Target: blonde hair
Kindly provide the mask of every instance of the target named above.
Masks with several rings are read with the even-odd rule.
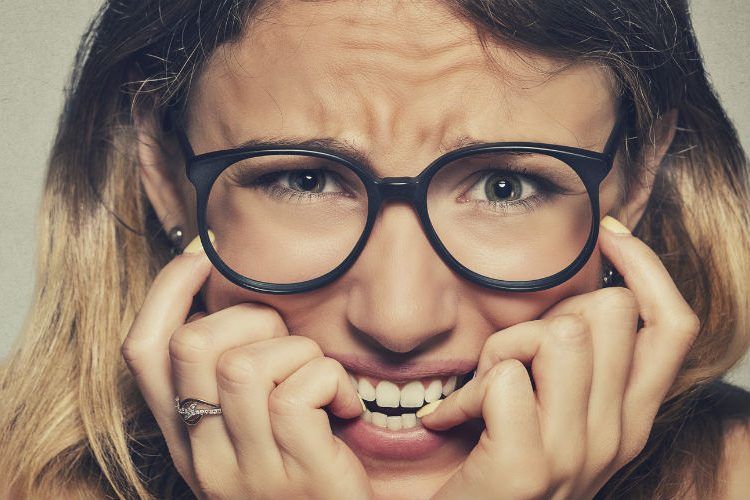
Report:
[[[75,498],[110,496],[143,499],[178,496],[181,487],[157,427],[121,359],[120,346],[155,274],[168,258],[167,241],[140,186],[132,110],[153,103],[148,112],[161,113],[168,103],[185,105],[191,81],[217,46],[237,40],[257,5],[252,1],[116,0],[107,2],[81,44],[70,93],[50,159],[39,223],[38,278],[34,302],[24,332],[1,374],[0,466],[16,497],[32,499],[66,493]],[[693,486],[702,498],[716,490],[721,445],[715,433],[701,431],[682,442],[687,453],[676,458],[669,447],[678,437],[670,426],[687,418],[703,385],[725,373],[745,353],[750,337],[750,218],[750,188],[746,159],[733,128],[705,76],[684,0],[637,0],[614,2],[576,0],[557,5],[531,0],[468,0],[446,2],[484,34],[522,48],[573,60],[594,60],[611,68],[635,109],[628,124],[626,186],[638,182],[640,163],[652,125],[660,115],[675,107],[679,112],[678,131],[655,180],[652,197],[635,233],[658,252],[680,289],[700,318],[702,327],[643,453],[609,482],[600,496],[674,496],[688,468],[696,472]],[[135,94],[148,97],[137,104],[130,81],[134,72],[142,75]],[[628,8],[627,23],[610,14],[624,6]],[[649,478],[640,473],[646,465],[657,471]]]

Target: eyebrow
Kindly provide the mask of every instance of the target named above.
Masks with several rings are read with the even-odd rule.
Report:
[[[265,138],[251,139],[243,142],[232,148],[252,148],[263,149],[286,148],[314,149],[326,151],[350,158],[358,163],[370,174],[377,177],[379,175],[369,155],[355,144],[349,141],[329,137],[305,139],[296,138],[264,137]],[[448,142],[441,142],[439,149],[440,155],[465,147],[491,143],[487,141],[483,141],[469,136],[461,136]]]

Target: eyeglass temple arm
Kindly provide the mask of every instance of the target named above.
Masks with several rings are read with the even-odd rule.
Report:
[[[628,114],[629,106],[623,99],[619,106],[615,125],[605,145],[603,153],[609,157],[613,157],[613,153],[617,148],[619,140],[620,141],[625,128],[626,118]]]
[[[167,117],[170,124],[187,159],[189,159],[195,156],[194,152],[187,136],[182,126],[179,114],[175,107],[171,105],[167,109]]]

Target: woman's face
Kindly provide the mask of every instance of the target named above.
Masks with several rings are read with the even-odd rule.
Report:
[[[601,67],[576,65],[550,76],[549,71],[563,66],[558,62],[492,45],[484,52],[471,25],[457,18],[437,2],[282,2],[253,22],[241,42],[217,51],[193,89],[188,133],[196,153],[232,148],[251,139],[281,138],[291,140],[333,138],[350,143],[369,159],[380,177],[417,175],[434,159],[468,140],[544,142],[601,151],[615,121],[616,105],[610,81]],[[311,337],[327,356],[338,359],[356,379],[365,378],[375,385],[382,379],[402,385],[411,380],[429,380],[472,371],[488,336],[511,325],[535,319],[561,299],[600,287],[600,258],[598,250],[574,279],[547,291],[530,293],[502,293],[476,286],[449,269],[431,247],[412,208],[404,202],[386,202],[363,252],[346,274],[320,290],[294,295],[276,296],[247,292],[214,272],[203,291],[208,313],[244,302],[262,302],[279,311],[291,334]],[[425,440],[423,434],[403,431],[354,432],[351,423],[334,422],[334,431],[357,453],[378,491],[432,492],[450,476],[476,443],[481,426],[464,426]],[[601,214],[616,210],[619,171],[616,166],[601,186]]]

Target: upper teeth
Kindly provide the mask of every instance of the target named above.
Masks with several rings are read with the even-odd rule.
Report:
[[[376,401],[378,406],[383,407],[395,408],[400,406],[406,408],[419,408],[425,404],[439,399],[441,395],[447,396],[456,389],[457,376],[449,376],[444,385],[439,378],[433,378],[410,381],[401,387],[392,382],[385,380],[378,381],[376,387],[368,378],[351,376],[352,382],[361,398],[366,401]]]

